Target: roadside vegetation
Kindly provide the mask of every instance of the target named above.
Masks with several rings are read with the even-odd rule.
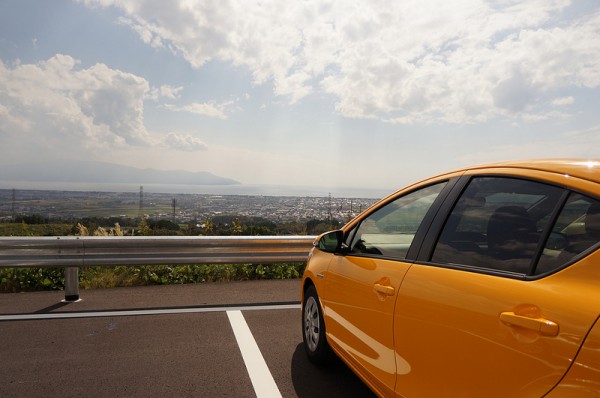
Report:
[[[253,235],[315,235],[341,226],[340,221],[312,220],[305,223],[291,222],[279,225],[263,218],[247,217],[221,216],[202,221],[194,220],[186,224],[178,224],[168,220],[97,218],[90,218],[69,222],[49,220],[37,215],[15,219],[13,223],[0,223],[0,236],[170,236],[206,236]],[[210,264],[163,266],[142,266],[84,267],[79,270],[79,285],[81,289],[89,289],[154,285],[197,283],[221,281],[300,278],[306,264],[292,263],[288,264]],[[0,268],[0,293],[64,289],[64,268]]]

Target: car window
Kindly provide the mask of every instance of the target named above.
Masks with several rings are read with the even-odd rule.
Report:
[[[559,268],[568,263],[580,254],[600,242],[600,201],[573,192],[561,211],[543,251],[534,274],[543,274]]]
[[[416,233],[427,212],[446,184],[444,182],[415,191],[399,198],[385,205],[369,215],[360,222],[358,228],[348,234],[348,244],[351,253],[375,255],[401,259],[405,258]]]
[[[550,220],[564,191],[560,188],[528,180],[498,177],[477,177],[471,181],[455,205],[445,224],[432,256],[432,262],[464,265],[525,274],[529,273],[544,229]]]

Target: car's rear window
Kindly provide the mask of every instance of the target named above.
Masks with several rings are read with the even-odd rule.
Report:
[[[562,210],[555,224],[535,270],[535,274],[543,274],[559,268],[575,259],[580,254],[597,245],[600,241],[600,201],[577,193],[572,193]]]
[[[457,264],[524,274],[529,273],[544,230],[564,191],[557,187],[533,181],[513,178],[487,177],[479,177],[472,180],[455,205],[443,229],[432,256],[432,262]]]

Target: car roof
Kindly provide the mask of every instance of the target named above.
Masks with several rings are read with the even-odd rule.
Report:
[[[566,175],[600,183],[600,159],[580,159],[572,158],[570,159],[537,159],[514,161],[499,162],[468,167],[462,170],[463,171],[492,168],[505,168],[526,169],[549,172]]]

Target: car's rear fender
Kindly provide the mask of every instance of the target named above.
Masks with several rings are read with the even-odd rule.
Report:
[[[562,379],[545,397],[551,398],[568,397],[572,398],[597,396],[600,397],[600,321],[597,319],[584,341],[572,364]]]

